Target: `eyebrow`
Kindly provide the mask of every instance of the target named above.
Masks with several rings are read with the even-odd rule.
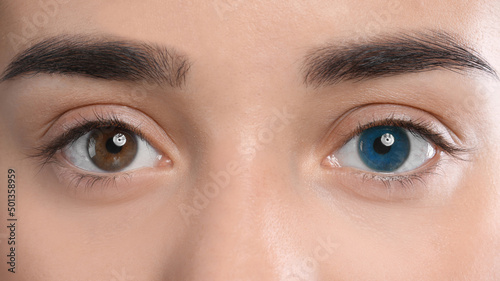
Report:
[[[348,80],[360,81],[373,78],[434,70],[439,69],[445,69],[457,72],[462,72],[468,69],[475,69],[499,79],[496,72],[477,52],[461,43],[448,33],[432,31],[428,33],[387,35],[369,39],[362,43],[349,43],[341,45],[329,45],[312,50],[306,57],[303,65],[304,75],[304,81],[306,85],[323,86],[333,85],[340,82]]]
[[[181,55],[175,50],[171,48],[134,41],[118,40],[111,40],[98,37],[82,35],[61,35],[44,39],[18,54],[8,66],[1,77],[0,82],[6,81],[22,75],[43,73],[50,74],[57,74],[76,75],[107,80],[126,81],[137,81],[142,80],[155,82],[161,84],[165,83],[173,87],[180,87],[185,83],[186,75],[190,67],[190,63],[185,56]]]

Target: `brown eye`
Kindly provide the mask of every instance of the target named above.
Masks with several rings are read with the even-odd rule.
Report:
[[[99,169],[110,172],[120,171],[130,165],[136,157],[138,150],[137,137],[131,133],[120,129],[105,128],[103,129],[96,129],[91,132],[88,141],[88,154],[93,164],[95,164]]]
[[[83,170],[97,173],[120,172],[148,167],[153,167],[168,160],[154,148],[147,141],[130,130],[114,126],[106,126],[94,129],[76,139],[71,143],[62,149],[63,156],[71,163],[75,166]]]

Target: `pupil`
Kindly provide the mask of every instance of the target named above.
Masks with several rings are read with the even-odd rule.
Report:
[[[128,131],[118,129],[110,127],[94,129],[89,137],[87,147],[89,156],[94,164],[100,169],[109,172],[115,172],[123,169],[133,162],[138,151],[138,146],[137,139],[134,134]]]
[[[106,142],[106,148],[108,152],[112,154],[116,154],[120,153],[123,147],[124,146],[117,146],[114,142],[113,138],[109,138]]]
[[[358,153],[360,157],[369,169],[380,172],[391,172],[395,171],[403,165],[409,157],[411,150],[410,140],[406,131],[402,128],[395,126],[378,126],[367,129],[360,135],[358,145]]]
[[[375,152],[379,154],[384,155],[390,152],[392,145],[388,146],[382,143],[382,136],[376,138],[373,144],[373,148]]]

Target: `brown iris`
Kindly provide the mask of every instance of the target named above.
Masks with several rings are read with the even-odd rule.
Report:
[[[124,130],[105,128],[103,129],[94,129],[90,135],[88,143],[88,149],[89,155],[93,163],[99,168],[106,171],[112,172],[121,170],[127,167],[134,159],[137,153],[137,141],[134,135]]]

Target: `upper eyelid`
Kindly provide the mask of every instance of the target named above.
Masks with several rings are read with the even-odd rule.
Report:
[[[33,141],[33,145],[24,154],[29,158],[33,158],[39,162],[38,166],[42,168],[46,164],[53,161],[53,157],[59,150],[72,141],[88,132],[94,128],[109,126],[116,126],[122,129],[126,129],[145,141],[159,153],[163,157],[164,161],[168,161],[172,163],[179,163],[181,159],[181,151],[171,135],[168,133],[169,127],[160,124],[153,118],[142,110],[124,105],[110,104],[97,104],[93,105],[88,105],[67,110],[51,123],[50,127],[40,136]]]
[[[30,157],[42,159],[42,167],[51,160],[58,151],[76,140],[92,130],[105,127],[124,129],[130,131],[139,137],[145,140],[149,143],[150,142],[145,136],[139,128],[139,126],[132,126],[122,121],[116,116],[105,117],[96,115],[96,120],[89,120],[82,117],[73,127],[68,129],[53,140],[50,141],[35,148],[36,152],[29,155]]]
[[[354,138],[360,136],[363,131],[373,127],[380,126],[394,126],[403,128],[407,130],[414,135],[426,138],[430,141],[437,145],[450,155],[460,159],[460,155],[467,153],[469,149],[459,147],[454,145],[445,139],[440,133],[432,131],[431,126],[428,122],[422,120],[418,120],[413,121],[409,120],[405,120],[398,118],[390,117],[386,119],[381,119],[375,120],[363,125],[359,123],[357,127],[351,134],[348,135],[347,140],[342,144],[345,145]]]
[[[67,131],[66,133],[59,137],[59,139],[66,139],[68,144],[73,140],[78,138],[91,131],[97,129],[108,128],[117,129],[123,129],[132,132],[139,137],[143,139],[147,140],[147,138],[143,132],[139,129],[140,125],[134,126],[120,120],[116,116],[112,116],[108,119],[103,117],[98,116],[97,120],[93,121],[85,119],[77,125]]]
[[[51,156],[55,153],[56,149],[68,144],[78,136],[90,131],[90,128],[95,128],[113,125],[117,125],[121,128],[128,129],[154,146],[154,143],[148,138],[148,134],[144,134],[139,128],[140,124],[131,125],[127,121],[110,111],[107,113],[102,113],[97,110],[92,110],[95,120],[85,118],[80,114],[77,120],[73,122],[70,129],[66,128],[63,134],[41,146],[38,147],[38,152],[34,156],[39,158],[42,156]],[[413,122],[410,118],[403,116],[403,118],[399,117],[394,117],[394,113],[382,119],[375,119],[363,125],[359,124],[353,132],[349,134],[344,143],[345,144],[354,137],[358,135],[365,129],[379,125],[404,125],[403,127],[410,130],[415,129],[417,133],[421,133],[423,128],[429,130],[427,135],[432,135],[439,138],[440,134],[437,132],[429,132],[432,127],[427,123],[433,123],[417,118]],[[445,141],[441,136],[441,145],[446,144],[448,151],[457,154],[465,153],[470,151],[470,149],[464,149],[457,146],[453,146],[452,143]],[[68,136],[69,132],[79,132],[78,134],[73,134],[73,138]],[[43,149],[46,153],[41,153]],[[48,150],[50,150],[50,155]]]

